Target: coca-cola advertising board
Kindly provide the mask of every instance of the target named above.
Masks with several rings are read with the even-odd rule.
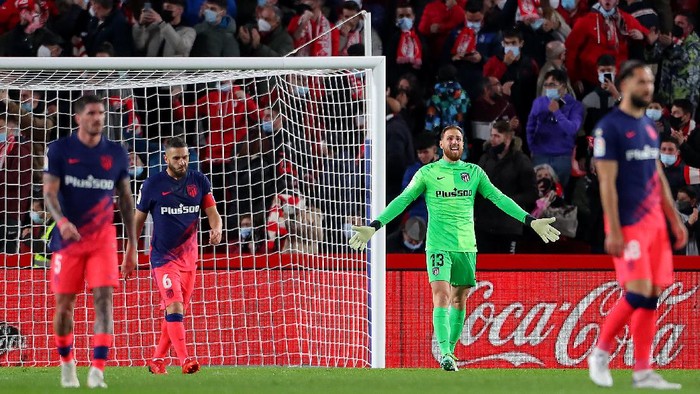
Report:
[[[599,334],[603,320],[622,293],[612,271],[574,271],[524,272],[478,272],[478,285],[469,292],[464,330],[455,351],[461,367],[487,368],[530,367],[560,368],[585,366],[585,359],[592,349]],[[387,289],[387,367],[437,367],[439,353],[432,326],[432,302],[426,274],[422,272],[388,272]],[[652,345],[652,365],[661,368],[700,368],[700,272],[677,272],[674,284],[665,290],[659,300],[659,306],[656,316],[658,329]],[[633,366],[633,346],[629,329],[625,326],[615,345],[611,367]]]

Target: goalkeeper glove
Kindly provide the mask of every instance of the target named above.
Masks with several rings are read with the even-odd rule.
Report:
[[[549,218],[535,219],[533,218],[530,222],[530,226],[541,238],[545,243],[557,241],[559,239],[560,231],[550,225],[552,223],[557,219],[553,218]]]
[[[365,249],[368,242],[378,229],[381,228],[381,224],[377,221],[373,221],[369,226],[352,226],[352,230],[356,232],[349,240],[349,245],[351,248],[361,252]]]

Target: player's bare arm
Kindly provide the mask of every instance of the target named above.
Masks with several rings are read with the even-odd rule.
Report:
[[[222,234],[222,220],[220,215],[215,204],[205,209],[205,213],[208,219],[210,227],[210,239],[209,244],[216,245],[220,243]]]
[[[618,165],[617,161],[611,160],[602,160],[598,159],[595,163],[600,185],[601,201],[605,217],[609,226],[610,230],[606,237],[605,244],[605,248],[606,252],[614,256],[621,257],[624,250],[624,238],[622,232],[618,206],[618,195],[616,187],[616,182],[618,171]]]
[[[58,195],[60,187],[60,178],[44,172],[43,177],[43,195],[46,207],[56,221],[58,227],[62,238],[66,240],[73,240],[78,241],[81,237],[75,225],[69,221],[63,214],[58,199]]]
[[[131,271],[135,268],[137,257],[137,243],[138,239],[135,227],[134,212],[135,211],[132,193],[129,178],[122,178],[117,185],[117,194],[119,198],[119,207],[126,230],[128,243],[127,249],[125,253],[123,266],[132,267]]]
[[[135,209],[134,220],[134,225],[136,237],[137,241],[143,230],[148,214],[137,209]],[[130,278],[129,277],[136,267],[136,261],[127,258],[129,254],[125,254],[121,267],[121,272],[124,279]],[[131,241],[127,241],[127,251],[131,249],[132,245]],[[135,251],[137,248],[137,244],[132,246]]]
[[[676,250],[683,248],[686,244],[688,239],[688,233],[686,228],[675,209],[674,205],[674,201],[667,178],[666,178],[660,161],[657,161],[657,170],[661,184],[662,206],[664,213],[671,226],[671,230],[675,238],[675,241],[673,247]]]

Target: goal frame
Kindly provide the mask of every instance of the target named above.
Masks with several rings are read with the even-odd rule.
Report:
[[[0,58],[0,69],[5,70],[39,71],[54,70],[84,70],[88,71],[111,70],[198,70],[205,71],[228,70],[294,70],[298,71],[326,69],[363,69],[372,70],[367,75],[367,83],[370,115],[369,132],[371,162],[370,213],[372,218],[377,218],[385,206],[385,192],[384,175],[386,166],[385,153],[386,118],[385,107],[386,65],[384,56],[344,57],[290,57],[268,58],[203,58],[115,57],[47,58]],[[370,339],[370,360],[372,368],[384,368],[386,351],[386,265],[385,232],[381,231],[372,239],[370,251],[366,254],[370,294],[368,299]]]

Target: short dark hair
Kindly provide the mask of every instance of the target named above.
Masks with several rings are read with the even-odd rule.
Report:
[[[518,38],[521,42],[524,41],[523,35],[521,30],[517,28],[513,27],[514,28],[505,29],[503,33],[503,38]]]
[[[673,101],[672,106],[675,106],[681,109],[686,114],[692,114],[694,109],[694,107],[692,103],[689,99],[677,99]]]
[[[466,12],[475,13],[483,12],[484,6],[483,1],[481,0],[469,0],[467,4],[465,10]]]
[[[106,9],[110,9],[114,8],[114,1],[112,0],[93,0],[95,3]]]
[[[188,148],[187,144],[183,138],[177,136],[169,139],[165,144],[165,146],[166,150],[172,148]]]
[[[205,0],[206,3],[210,3],[215,5],[223,9],[223,10],[227,10],[228,8],[228,4],[227,0]]]
[[[621,83],[625,80],[633,76],[634,73],[637,69],[649,67],[646,64],[638,60],[629,60],[622,64],[622,65],[616,79],[616,84],[619,89]]]
[[[115,51],[114,47],[111,42],[105,41],[98,46],[98,47],[95,53],[104,53],[108,54],[109,57],[114,57],[115,55]]]
[[[696,25],[697,21],[695,15],[688,11],[684,10],[677,13],[676,16],[682,16],[686,18],[688,24],[693,26],[693,29]]]
[[[677,193],[683,192],[684,193],[691,199],[696,199],[697,197],[697,193],[690,187],[686,185],[683,186],[682,186],[678,189]]]
[[[423,132],[416,137],[414,141],[414,145],[416,150],[428,149],[437,145],[437,140],[436,142],[435,134],[431,132]]]
[[[509,133],[513,131],[510,126],[510,122],[509,122],[505,120],[499,120],[495,122],[494,122],[492,126],[493,130],[494,129],[501,134]]]
[[[546,80],[550,78],[550,77],[563,85],[566,85],[568,81],[568,77],[565,71],[558,69],[553,69],[545,73],[544,80]]]
[[[666,142],[668,142],[673,143],[676,147],[678,150],[679,146],[678,142],[674,137],[673,139],[670,135],[666,135],[661,138],[660,144]]]
[[[342,5],[342,9],[346,9],[352,11],[359,12],[361,9],[359,5],[356,1],[348,0],[349,1],[345,1]]]
[[[95,95],[84,95],[74,102],[73,109],[74,113],[78,114],[83,112],[88,104],[104,104],[104,99],[101,98]]]
[[[442,129],[442,130],[440,133],[440,141],[444,136],[445,132],[452,129],[456,129],[457,130],[463,135],[464,133],[461,127],[455,124],[451,125],[449,125]]]
[[[596,61],[597,66],[616,66],[616,60],[613,55],[607,54],[605,54],[598,57],[597,62]]]

